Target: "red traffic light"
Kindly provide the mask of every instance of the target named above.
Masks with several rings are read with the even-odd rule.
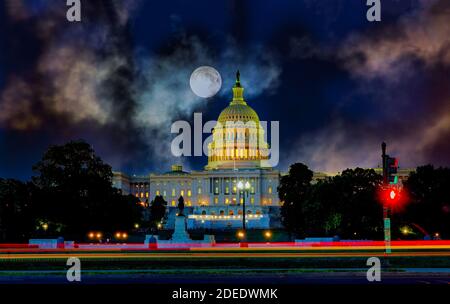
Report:
[[[381,188],[379,192],[379,199],[380,203],[387,207],[396,208],[394,209],[398,210],[402,209],[407,202],[408,200],[408,196],[405,190],[404,189],[390,186],[392,187]]]
[[[397,198],[397,193],[396,191],[392,189],[389,193],[389,197],[391,200],[395,200],[396,196]]]
[[[400,193],[398,189],[394,188],[387,188],[385,191],[385,195],[384,195],[386,203],[389,205],[395,205],[399,202],[400,198]]]

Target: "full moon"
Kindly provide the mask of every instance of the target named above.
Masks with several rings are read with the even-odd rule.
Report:
[[[198,96],[204,98],[209,98],[217,94],[220,89],[222,84],[222,80],[220,75],[218,71],[214,68],[209,66],[201,66],[194,70],[190,78],[190,86],[192,91]]]

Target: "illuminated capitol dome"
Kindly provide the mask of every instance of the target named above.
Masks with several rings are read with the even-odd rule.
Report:
[[[132,176],[119,172],[114,173],[114,186],[119,189],[125,194],[132,194],[139,198],[144,206],[148,206],[156,196],[162,196],[168,205],[167,221],[163,224],[164,228],[173,229],[177,210],[178,198],[183,197],[186,206],[184,212],[187,216],[187,228],[191,230],[200,229],[239,229],[243,227],[244,211],[246,215],[245,221],[247,229],[265,229],[281,226],[279,213],[280,205],[277,190],[279,182],[279,171],[269,166],[269,147],[264,137],[264,132],[257,114],[247,103],[244,99],[244,89],[241,84],[239,72],[237,72],[235,84],[232,89],[233,93],[233,99],[220,114],[216,125],[213,131],[213,140],[208,146],[208,163],[204,170],[187,172],[179,165],[174,165],[170,171],[161,173],[153,173],[143,176]],[[244,192],[238,185],[249,185]]]
[[[259,118],[257,114],[247,103],[244,99],[244,88],[241,86],[239,70],[236,75],[236,82],[233,88],[233,98],[229,105],[220,113],[217,124],[213,132],[213,141],[208,146],[208,161],[207,170],[221,169],[260,168],[267,167],[266,162],[268,159],[268,145],[264,137],[264,129],[261,127]]]

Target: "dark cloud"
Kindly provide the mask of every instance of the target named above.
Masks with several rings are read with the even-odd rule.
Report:
[[[402,166],[412,166],[432,162],[441,165],[449,165],[450,145],[450,92],[448,84],[450,80],[450,1],[440,1],[424,1],[416,10],[393,23],[381,23],[379,27],[352,34],[346,38],[339,49],[335,50],[321,48],[311,42],[309,38],[295,38],[291,41],[294,58],[318,58],[322,60],[336,58],[343,68],[349,72],[355,84],[353,91],[337,98],[331,119],[322,127],[302,135],[297,142],[295,152],[290,155],[287,162],[304,161],[317,170],[330,171],[340,171],[348,167],[362,166],[369,167],[380,165],[379,145],[383,141],[388,141],[390,152],[400,158]],[[362,108],[366,111],[351,113],[357,108]]]
[[[124,153],[128,148],[136,143],[137,139],[130,130],[134,128],[132,120],[135,104],[132,96],[133,70],[133,50],[129,35],[128,14],[133,9],[133,1],[103,1],[99,0],[83,2],[81,23],[69,23],[66,19],[66,7],[63,1],[60,6],[53,2],[14,1],[10,0],[5,3],[10,31],[17,33],[9,37],[8,48],[11,64],[5,87],[0,94],[0,126],[7,132],[17,130],[24,132],[52,130],[53,138],[48,144],[75,138],[90,138],[92,134],[101,134],[92,142],[104,147],[103,152],[112,151],[111,147],[107,148],[105,143],[114,143],[114,153],[104,153],[114,158],[114,154]],[[13,64],[21,64],[22,60],[14,55],[15,51],[21,52],[25,47],[33,50],[35,56],[22,67]],[[14,32],[11,28],[27,30]]]
[[[97,0],[83,2],[81,23],[68,23],[65,17],[67,7],[42,3],[37,10],[31,10],[29,2],[6,2],[11,25],[27,28],[37,41],[32,42],[40,48],[35,60],[22,72],[6,80],[6,86],[0,96],[0,125],[3,129],[26,132],[53,129],[53,140],[59,142],[74,138],[85,138],[95,146],[105,159],[117,169],[126,167],[141,173],[156,169],[165,170],[169,161],[181,161],[170,154],[170,143],[173,136],[170,132],[170,126],[175,120],[189,116],[196,110],[202,109],[206,102],[193,94],[189,87],[189,78],[192,71],[200,65],[214,65],[223,75],[233,75],[238,67],[245,76],[245,82],[249,84],[248,96],[255,96],[276,87],[281,70],[276,64],[272,54],[260,47],[254,47],[252,56],[244,56],[231,37],[228,47],[217,50],[197,35],[187,33],[180,24],[182,20],[173,14],[172,21],[178,24],[175,33],[168,40],[170,45],[160,52],[134,48],[132,41],[129,17],[139,4],[135,1],[122,1]],[[223,93],[228,98],[233,79],[225,79]],[[19,48],[30,42],[22,41]]]

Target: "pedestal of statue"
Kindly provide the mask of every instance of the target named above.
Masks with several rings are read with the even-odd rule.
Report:
[[[175,228],[171,240],[173,242],[181,243],[190,242],[191,240],[186,230],[186,218],[184,215],[180,215],[175,217]]]

